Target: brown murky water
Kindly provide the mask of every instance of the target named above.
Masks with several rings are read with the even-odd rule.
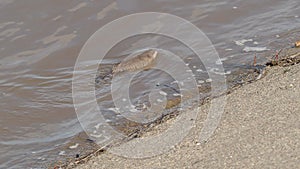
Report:
[[[0,0],[0,104],[1,108],[0,115],[0,168],[45,168],[48,162],[76,154],[80,148],[69,149],[73,138],[78,136],[82,129],[77,119],[72,102],[71,85],[73,67],[80,50],[85,42],[94,32],[107,23],[122,16],[138,12],[161,12],[170,13],[184,18],[196,25],[209,37],[219,53],[225,68],[228,73],[236,71],[239,65],[247,64],[252,61],[254,53],[258,52],[258,60],[261,64],[266,61],[266,55],[259,53],[260,50],[267,50],[271,52],[279,48],[288,46],[300,37],[300,2],[296,0],[281,1],[281,0],[252,1],[232,0],[221,1],[216,0],[204,1],[189,0],[185,1],[173,0],[156,0],[152,1],[122,0],[115,1],[107,0],[96,1],[92,0],[61,1],[31,0],[22,1],[8,0]],[[146,35],[144,37],[132,38],[112,49],[108,56],[121,56],[111,58],[106,56],[105,63],[109,65],[119,62],[125,54],[149,47],[163,48],[181,52],[188,56],[193,55],[178,42],[166,38]],[[133,93],[137,100],[141,99],[137,93],[141,91],[146,92],[151,89],[146,86],[158,83],[169,83],[167,75],[151,76],[146,73],[139,76],[144,86],[140,86]],[[107,100],[105,93],[110,92],[102,85],[97,95],[100,100]],[[205,73],[199,75],[199,79],[207,77]],[[68,151],[64,153],[62,147],[67,147]],[[111,104],[108,99],[107,105]],[[192,69],[194,65],[190,65]]]

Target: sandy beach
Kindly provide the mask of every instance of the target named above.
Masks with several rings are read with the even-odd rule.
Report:
[[[288,59],[283,62],[278,62],[274,64],[278,66],[266,67],[266,76],[257,81],[241,86],[227,95],[227,103],[222,118],[218,127],[213,136],[205,143],[200,144],[197,142],[200,131],[203,125],[203,120],[208,112],[209,108],[209,104],[204,104],[199,113],[200,116],[196,122],[196,124],[186,138],[167,153],[152,158],[140,159],[131,159],[122,157],[106,152],[92,157],[86,162],[75,167],[80,169],[119,168],[206,168],[298,168],[300,164],[300,122],[300,65],[295,63],[291,64],[285,64],[290,62]],[[155,127],[150,131],[141,136],[143,137],[154,135],[162,131],[175,120],[171,119]],[[292,59],[299,58],[299,53],[292,54]],[[70,164],[69,169],[75,166]]]

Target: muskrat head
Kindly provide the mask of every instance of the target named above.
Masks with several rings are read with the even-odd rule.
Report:
[[[152,49],[146,51],[141,55],[145,55],[144,54],[150,59],[155,59],[158,53],[156,50]]]

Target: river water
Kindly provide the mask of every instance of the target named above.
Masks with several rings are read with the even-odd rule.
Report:
[[[237,71],[237,66],[251,63],[256,52],[260,63],[264,63],[270,55],[266,55],[264,51],[270,54],[278,49],[292,45],[300,36],[300,2],[296,0],[267,0],[263,1],[255,0],[248,1],[236,0],[205,0],[201,1],[191,0],[182,1],[176,0],[156,0],[150,1],[128,0],[121,0],[117,1],[105,0],[98,1],[90,0],[58,1],[41,0],[37,1],[33,0],[20,1],[12,0],[0,0],[0,104],[1,108],[0,115],[0,168],[45,168],[49,163],[72,156],[77,153],[84,143],[80,143],[77,148],[75,139],[83,131],[76,117],[72,99],[72,80],[74,64],[83,45],[94,32],[107,23],[125,15],[141,12],[161,12],[173,14],[183,18],[193,23],[205,33],[218,51],[227,73]],[[169,49],[179,50],[184,47],[176,42],[154,36],[145,36],[131,39],[113,48],[105,60],[107,64],[113,64],[121,61],[123,55],[148,47],[154,47],[158,48],[164,46]],[[144,85],[137,86],[133,94],[136,100],[142,100],[137,93],[147,91],[146,87],[156,82],[152,79],[165,80],[167,75],[155,76],[148,74],[139,75]],[[105,103],[104,107],[111,104],[105,94],[110,91],[105,86],[99,85],[97,95],[101,103]],[[115,36],[111,34],[104,38],[109,38]]]

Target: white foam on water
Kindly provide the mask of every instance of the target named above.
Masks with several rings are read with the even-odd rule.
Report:
[[[201,84],[205,83],[206,82],[202,80],[198,80],[198,83]]]
[[[172,84],[179,83],[177,82],[179,81],[174,81],[169,84]]]
[[[252,39],[241,39],[243,40],[238,40],[234,41],[236,45],[240,46],[244,46],[246,42],[251,42],[254,40]]]
[[[91,137],[99,138],[102,137],[102,134],[97,135],[95,134],[90,134]]]
[[[220,59],[216,61],[216,65],[222,65],[222,62],[228,59],[226,58],[220,58]]]
[[[167,93],[163,91],[159,91],[159,94],[165,96],[167,96]]]
[[[209,78],[207,79],[206,80],[207,83],[212,82],[212,79]]]
[[[270,50],[266,47],[250,47],[246,46],[243,50],[245,52],[258,52],[267,51]]]
[[[105,122],[108,122],[106,123],[111,122],[113,121],[110,119],[106,119]]]
[[[94,127],[98,130],[100,128],[101,124],[100,122],[99,124],[98,124],[95,126]]]
[[[62,156],[66,155],[65,152],[66,151],[60,151],[58,155]]]
[[[44,161],[45,159],[46,161],[46,159],[42,157],[39,157],[36,159]]]
[[[214,71],[216,72],[212,72],[219,75],[227,75],[231,74],[231,71],[222,72],[218,72]]]
[[[70,149],[76,149],[79,145],[77,142],[75,145],[69,146]]]
[[[163,100],[159,99],[157,99],[157,102],[161,102],[162,104]]]
[[[231,71],[227,71],[226,70],[225,75],[228,75],[232,73]]]
[[[173,96],[178,97],[176,96],[180,96],[181,98],[182,94],[178,93],[174,93]]]
[[[220,59],[216,61],[216,65],[222,65],[222,63],[221,59]]]
[[[119,110],[119,108],[108,108],[108,110],[116,112],[120,111]]]
[[[205,71],[201,69],[198,69],[195,71],[200,72],[205,72]]]

